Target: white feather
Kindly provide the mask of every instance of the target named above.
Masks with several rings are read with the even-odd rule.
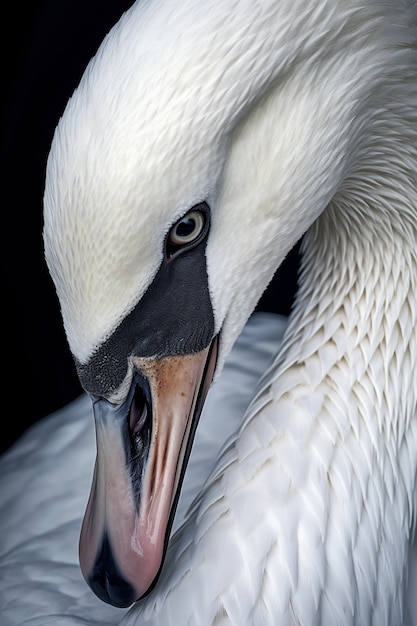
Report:
[[[212,472],[172,540],[159,583],[151,593],[129,611],[121,624],[272,626],[319,624],[392,626],[416,624],[415,595],[410,585],[416,578],[414,539],[417,509],[417,184],[417,8],[414,2],[253,1],[150,0],[136,3],[108,36],[73,97],[58,128],[49,158],[45,196],[45,242],[47,259],[60,299],[68,340],[75,357],[83,363],[129,313],[150,284],[161,261],[164,236],[173,222],[195,203],[206,199],[212,210],[212,223],[207,245],[207,266],[216,332],[222,330],[218,370],[278,265],[304,232],[302,273],[295,305],[282,347],[236,432],[215,463]]]

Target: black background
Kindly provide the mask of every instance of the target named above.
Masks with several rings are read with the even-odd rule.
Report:
[[[1,264],[3,292],[2,305],[2,368],[0,452],[5,451],[29,425],[74,399],[82,392],[63,331],[56,295],[44,262],[42,240],[42,199],[46,161],[54,129],[89,60],[94,54],[106,33],[131,4],[133,0],[60,0],[17,2],[3,14],[3,84],[1,140],[1,158],[3,217]],[[288,314],[295,289],[298,255],[296,247],[279,271],[273,284],[262,299],[258,308]]]

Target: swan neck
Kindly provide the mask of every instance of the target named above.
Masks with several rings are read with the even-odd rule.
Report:
[[[362,407],[364,420],[375,419],[380,429],[385,429],[400,441],[417,409],[417,333],[416,329],[417,293],[417,194],[410,177],[408,188],[402,181],[403,195],[399,192],[400,182],[393,177],[372,194],[359,198],[343,196],[336,197],[305,235],[302,246],[303,259],[298,291],[287,335],[287,345],[283,350],[290,362],[304,362],[314,387],[320,384],[333,388],[344,384],[343,376],[351,377],[347,382],[354,390],[363,388],[371,401]]]

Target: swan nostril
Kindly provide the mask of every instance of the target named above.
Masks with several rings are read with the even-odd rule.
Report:
[[[140,434],[146,423],[149,412],[148,403],[144,392],[137,384],[130,408],[129,417],[129,427],[131,435],[135,436]]]
[[[138,373],[137,373],[133,382],[134,387],[130,405],[126,420],[127,429],[126,450],[126,460],[131,472],[132,487],[135,499],[139,500],[142,479],[149,452],[152,430],[152,404],[150,388],[147,379]]]

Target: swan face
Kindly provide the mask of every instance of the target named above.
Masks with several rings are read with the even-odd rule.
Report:
[[[270,0],[252,16],[253,4],[246,0],[239,2],[239,12],[228,4],[220,9],[216,0],[202,4],[188,0],[178,8],[168,0],[136,3],[112,30],[87,69],[58,126],[48,159],[44,207],[45,254],[59,297],[68,343],[76,360],[85,364],[138,302],[154,278],[163,260],[165,238],[170,228],[199,202],[206,202],[210,208],[212,225],[206,253],[216,332],[222,325],[243,277],[260,286],[240,315],[239,311],[245,298],[235,306],[236,329],[242,326],[280,261],[314,218],[310,208],[322,183],[319,165],[320,141],[310,140],[312,119],[331,127],[333,102],[323,103],[320,113],[311,108],[305,75],[282,87],[280,83],[299,62],[300,48],[294,34],[309,27]],[[229,291],[214,286],[227,273]],[[315,159],[312,177],[302,162]],[[285,47],[285,53],[277,57],[276,47]],[[329,179],[328,162],[321,166]],[[293,149],[299,142],[304,152]],[[282,22],[279,32],[273,22]],[[345,112],[339,107],[338,120]],[[343,139],[335,134],[342,148]],[[325,133],[321,142],[330,141]],[[266,272],[259,281],[259,270]],[[321,24],[320,13],[314,18]],[[321,195],[330,196],[328,188]],[[312,178],[316,187],[310,190]],[[319,201],[316,216],[322,208]]]
[[[280,3],[266,1],[254,16],[253,1],[242,0],[238,6],[188,0],[179,7],[168,1],[137,3],[108,35],[68,105],[56,131],[47,166],[44,235],[46,259],[58,293],[67,337],[84,388],[91,395],[96,425],[97,455],[93,483],[80,538],[80,560],[84,576],[99,598],[118,606],[126,606],[148,592],[160,571],[184,471],[197,422],[209,385],[278,265],[330,199],[346,166],[341,156],[347,139],[340,130],[352,114],[351,103],[359,101],[351,84],[347,83],[351,98],[345,98],[342,85],[333,84],[332,100],[316,91],[316,109],[311,108],[309,79],[297,75],[300,53],[310,56],[304,43],[298,49],[295,34],[301,26]],[[306,22],[322,19],[307,12]],[[275,52],[286,43],[285,55]]]

